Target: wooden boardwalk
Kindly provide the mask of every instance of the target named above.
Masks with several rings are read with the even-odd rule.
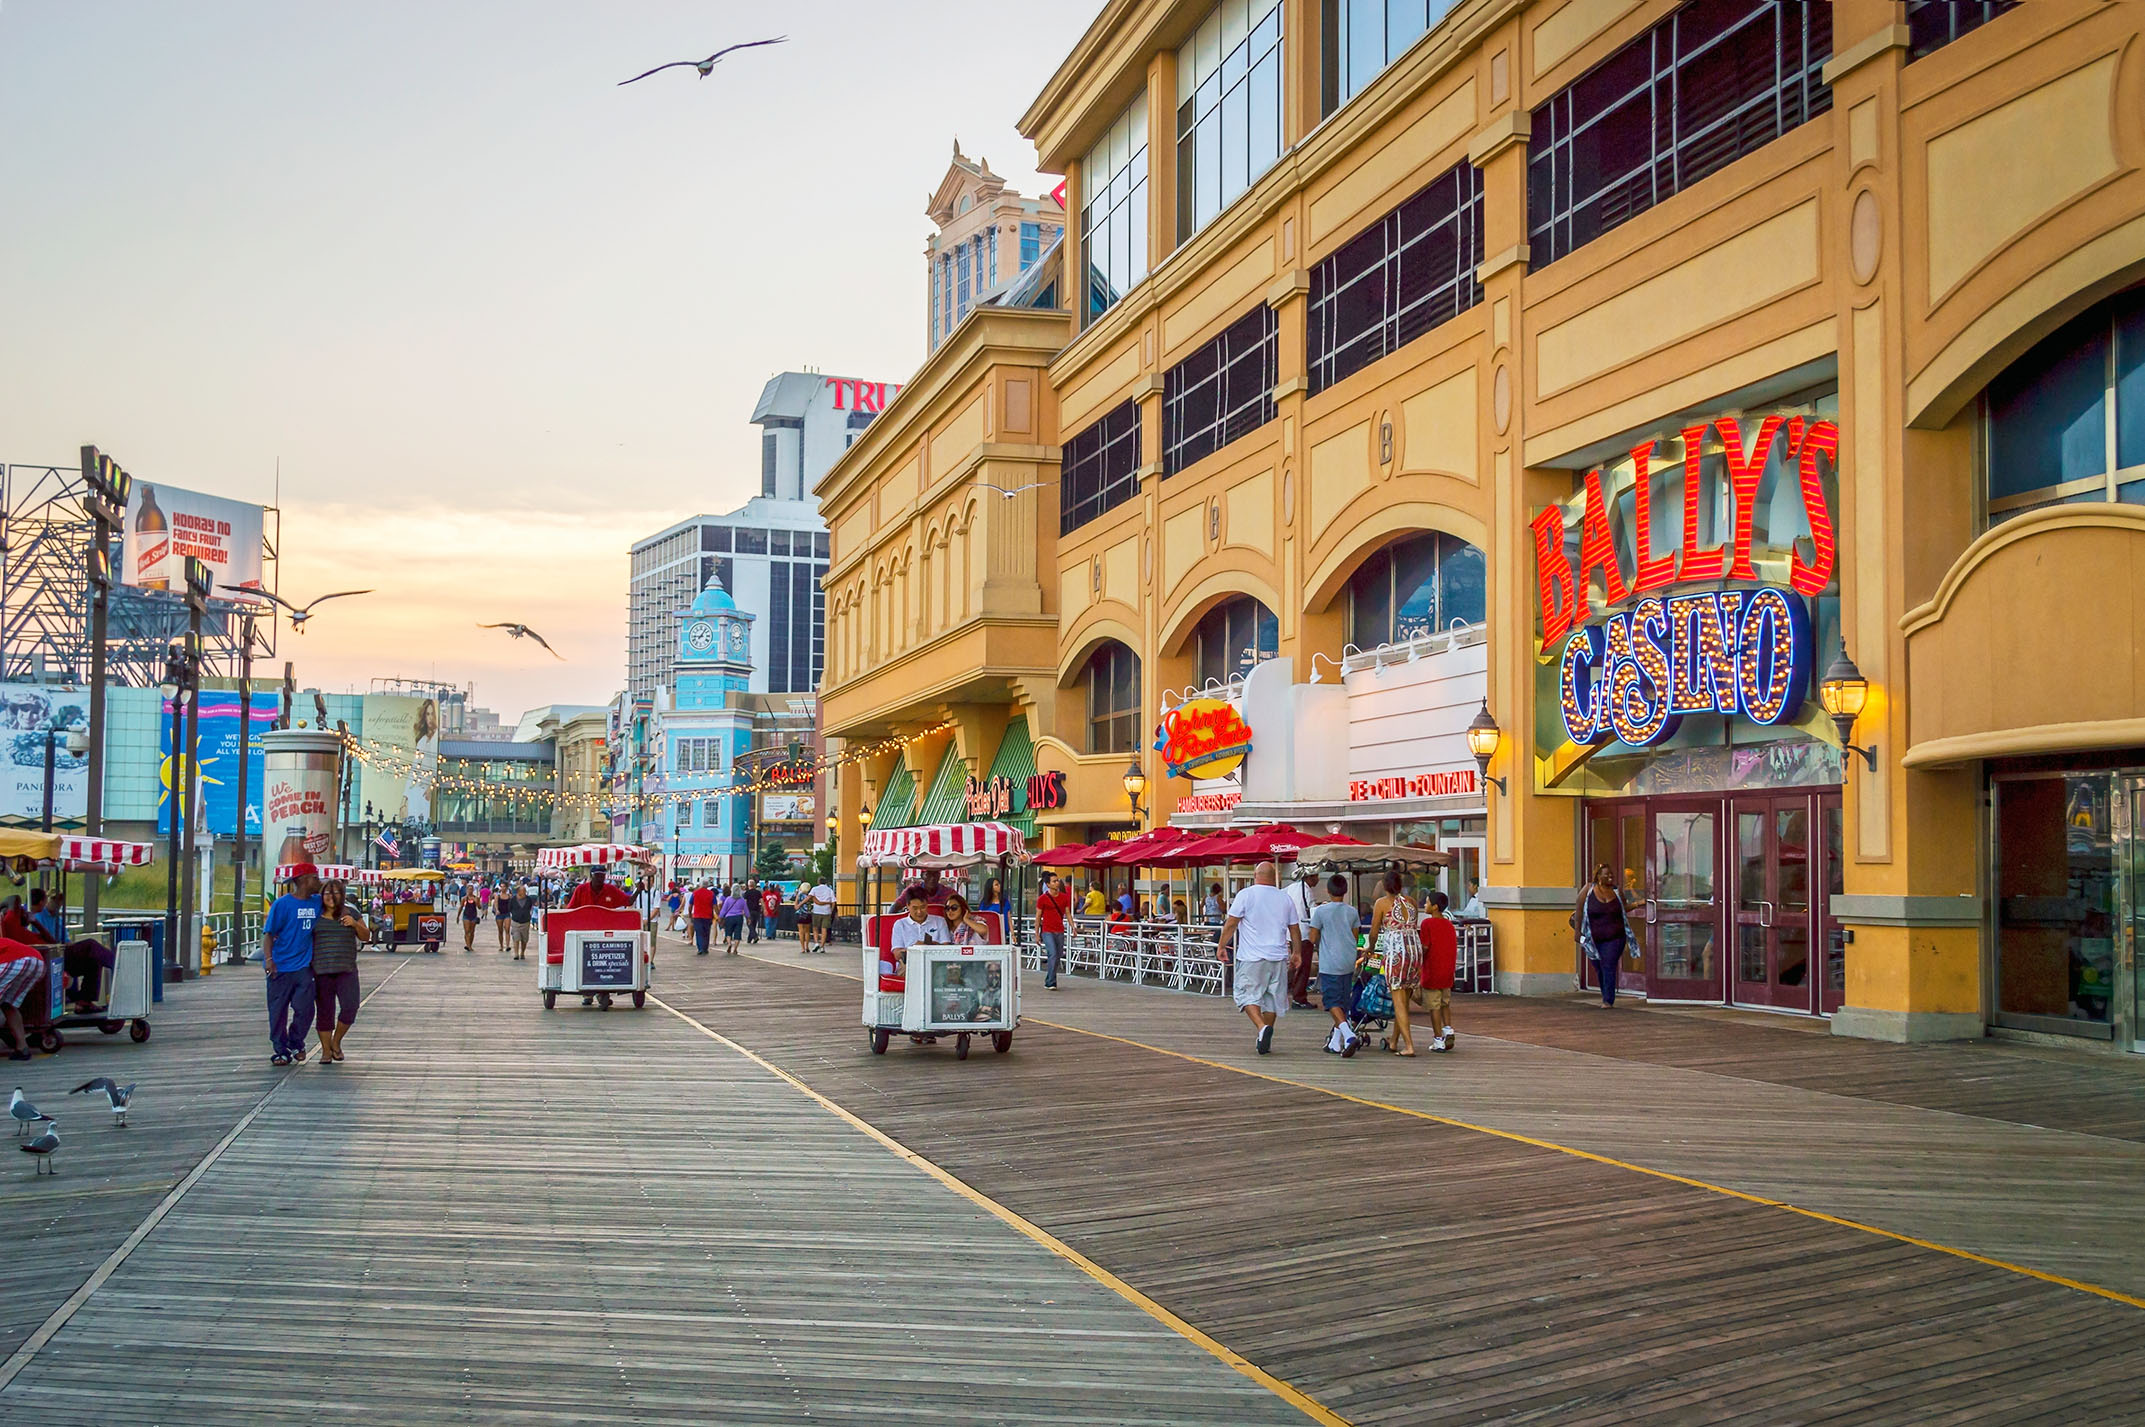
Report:
[[[663,1009],[542,1012],[527,968],[487,954],[365,961],[370,1000],[342,1068],[270,1072],[260,1046],[257,973],[184,988],[150,1046],[93,1046],[23,1068],[60,1087],[130,1060],[146,1087],[134,1130],[68,1106],[59,1179],[8,1178],[5,1203],[37,1260],[4,1296],[11,1347],[59,1306],[244,1115],[257,1111],[48,1339],[0,1374],[0,1423],[1306,1422],[1289,1392],[1354,1423],[2145,1423],[2145,1307],[1737,1196],[1773,1184],[1790,1200],[2122,1289],[2139,1269],[2142,1147],[2123,1134],[2037,1127],[2014,1111],[2064,1078],[2128,1094],[2131,1066],[1991,1053],[1980,1091],[1945,1088],[1914,1051],[1846,1046],[1787,1028],[1743,1027],[1639,1013],[1586,1046],[1603,1014],[1553,1005],[1469,1004],[1458,1056],[1340,1061],[1316,1053],[1316,1017],[1284,1021],[1278,1054],[1255,1058],[1239,1020],[1215,1000],[1082,982],[1032,1000],[1015,1053],[956,1062],[946,1046],[867,1053],[848,956],[693,959],[665,942],[660,997],[798,1084]],[[812,1098],[815,1093],[959,1181],[972,1199]],[[1271,1374],[1272,1387],[1231,1367],[1194,1336]]]
[[[1089,983],[1028,1002],[1031,1013],[1208,1057],[1209,1066],[1076,1032],[1030,1025],[1013,1057],[958,1065],[942,1051],[897,1049],[882,1060],[862,1054],[852,984],[818,973],[849,970],[846,958],[791,964],[720,963],[671,997],[1136,1283],[1222,1341],[1354,1421],[2048,1422],[2144,1420],[2145,1308],[1656,1176],[1347,1101],[1311,1087],[1332,1080],[1354,1094],[1487,1121],[1498,1110],[1536,1131],[1585,1132],[1590,1150],[1644,1163],[1675,1151],[1703,1167],[1710,1182],[1783,1175],[1945,1221],[1963,1235],[2022,1236],[2107,1278],[2137,1253],[2138,1149],[2132,1144],[1769,1085],[1475,1037],[1454,1057],[1334,1059],[1318,1055],[1310,1016],[1284,1022],[1282,1054],[1256,1059],[1238,1020],[1213,1001]],[[1960,1189],[1923,1153],[1944,1137],[2019,1136],[2003,1175]],[[2066,1180],[2102,1154],[2119,1157],[2091,1202],[2036,1228],[2020,1205],[2063,1205]],[[1684,1114],[1685,1100],[1622,1102],[1663,1073],[1702,1083],[1704,1114]]]
[[[1304,1415],[1067,1261],[964,1199],[744,1057],[664,1011],[542,1012],[528,966],[452,954],[408,962],[365,1008],[343,1067],[292,1071],[254,1119],[0,1392],[0,1420],[47,1423],[786,1423],[791,1422],[1288,1423]],[[128,1145],[156,1135],[145,1116]]]

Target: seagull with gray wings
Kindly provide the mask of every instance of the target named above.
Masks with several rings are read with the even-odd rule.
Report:
[[[533,640],[556,658],[563,661],[564,656],[559,654],[543,637],[527,625],[513,622],[478,624],[481,629],[506,629],[515,640],[526,638]]]
[[[788,42],[786,35],[769,39],[734,44],[719,50],[702,60],[681,60],[660,65],[628,80],[619,82],[619,88],[668,69],[678,67],[691,67],[697,70],[700,79],[706,79],[720,60],[728,54],[740,50]]]
[[[60,1145],[56,1124],[49,1124],[40,1135],[17,1147],[22,1152],[36,1156],[37,1173],[46,1173],[48,1165],[52,1165],[52,1156]],[[56,1166],[50,1170],[56,1174]]]
[[[21,1087],[17,1086],[13,1090],[9,1105],[9,1113],[16,1126],[16,1137],[20,1138],[27,1128],[34,1125],[51,1123],[51,1117],[42,1112],[26,1098]]]
[[[248,587],[225,585],[225,589],[240,593],[250,598],[264,599],[288,611],[291,626],[294,631],[302,633],[315,608],[329,600],[372,593],[371,589],[330,593],[316,598],[302,607],[295,605],[272,592]]]
[[[114,1116],[114,1128],[125,1128],[127,1124],[127,1115],[135,1084],[120,1087],[109,1077],[100,1076],[91,1079],[68,1093],[102,1092],[107,1098],[109,1106]]]

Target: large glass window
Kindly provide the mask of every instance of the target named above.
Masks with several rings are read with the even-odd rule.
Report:
[[[1922,58],[2003,13],[2017,7],[2019,0],[1907,0],[1906,12],[1910,36],[1908,51],[1909,62]]]
[[[1534,110],[1529,162],[1530,263],[1539,270],[1831,107],[1831,93],[1820,72],[1831,54],[1831,4],[1823,0],[1692,0]]]
[[[1262,303],[1166,373],[1162,415],[1164,476],[1171,476],[1274,418],[1272,393],[1277,377],[1278,320],[1270,307]]]
[[[1239,596],[1220,604],[1201,619],[1195,631],[1196,667],[1200,684],[1225,683],[1247,674],[1256,663],[1275,657],[1278,651],[1278,622],[1275,615],[1253,597]]]
[[[1040,256],[1042,239],[1040,223],[1023,221],[1020,225],[1019,250],[1020,271],[1024,273],[1033,266]]]
[[[1455,536],[1433,531],[1390,544],[1369,558],[1351,579],[1350,642],[1365,650],[1460,626],[1486,622],[1486,562],[1482,550]]]
[[[2133,290],[2093,309],[2045,339],[1989,384],[1985,397],[1986,513],[1991,524],[2032,509],[2063,503],[2118,501],[2145,504],[2145,290]]]
[[[2000,1013],[2106,1025],[2110,1022],[2117,962],[2117,872],[2111,818],[2111,774],[2087,774],[2001,779],[1995,783],[1997,915],[1997,1005]]]
[[[1148,110],[1144,92],[1119,117],[1086,157],[1081,173],[1083,199],[1081,244],[1088,289],[1082,325],[1102,315],[1148,274]]]
[[[1457,0],[1322,0],[1322,114],[1330,114],[1351,99],[1450,11]]]
[[[973,278],[972,250],[970,244],[962,243],[957,250],[957,289],[954,322],[957,326],[971,306]]]
[[[1138,750],[1143,722],[1141,715],[1140,660],[1132,650],[1114,641],[1103,644],[1089,659],[1084,674],[1089,726],[1088,753],[1132,752]]]
[[[1178,61],[1177,164],[1177,238],[1180,243],[1207,224],[1272,166],[1282,150],[1283,21],[1281,0],[1222,0],[1180,49]]]
[[[1064,443],[1061,464],[1061,534],[1067,534],[1137,494],[1141,437],[1139,404],[1128,401]]]
[[[1476,273],[1483,258],[1482,185],[1479,171],[1463,160],[1312,269],[1307,339],[1311,392],[1318,393],[1479,302],[1482,294]]]

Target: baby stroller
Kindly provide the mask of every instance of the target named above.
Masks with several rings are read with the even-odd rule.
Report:
[[[1381,954],[1371,950],[1359,958],[1352,985],[1347,1017],[1349,1024],[1358,1037],[1381,1033],[1390,1028],[1395,1013]]]

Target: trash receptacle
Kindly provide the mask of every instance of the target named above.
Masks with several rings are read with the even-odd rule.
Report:
[[[150,961],[154,971],[152,982],[152,1000],[160,1004],[165,977],[164,925],[161,919],[125,919],[101,923],[100,930],[114,948],[123,940],[139,940],[147,942],[151,949]]]

